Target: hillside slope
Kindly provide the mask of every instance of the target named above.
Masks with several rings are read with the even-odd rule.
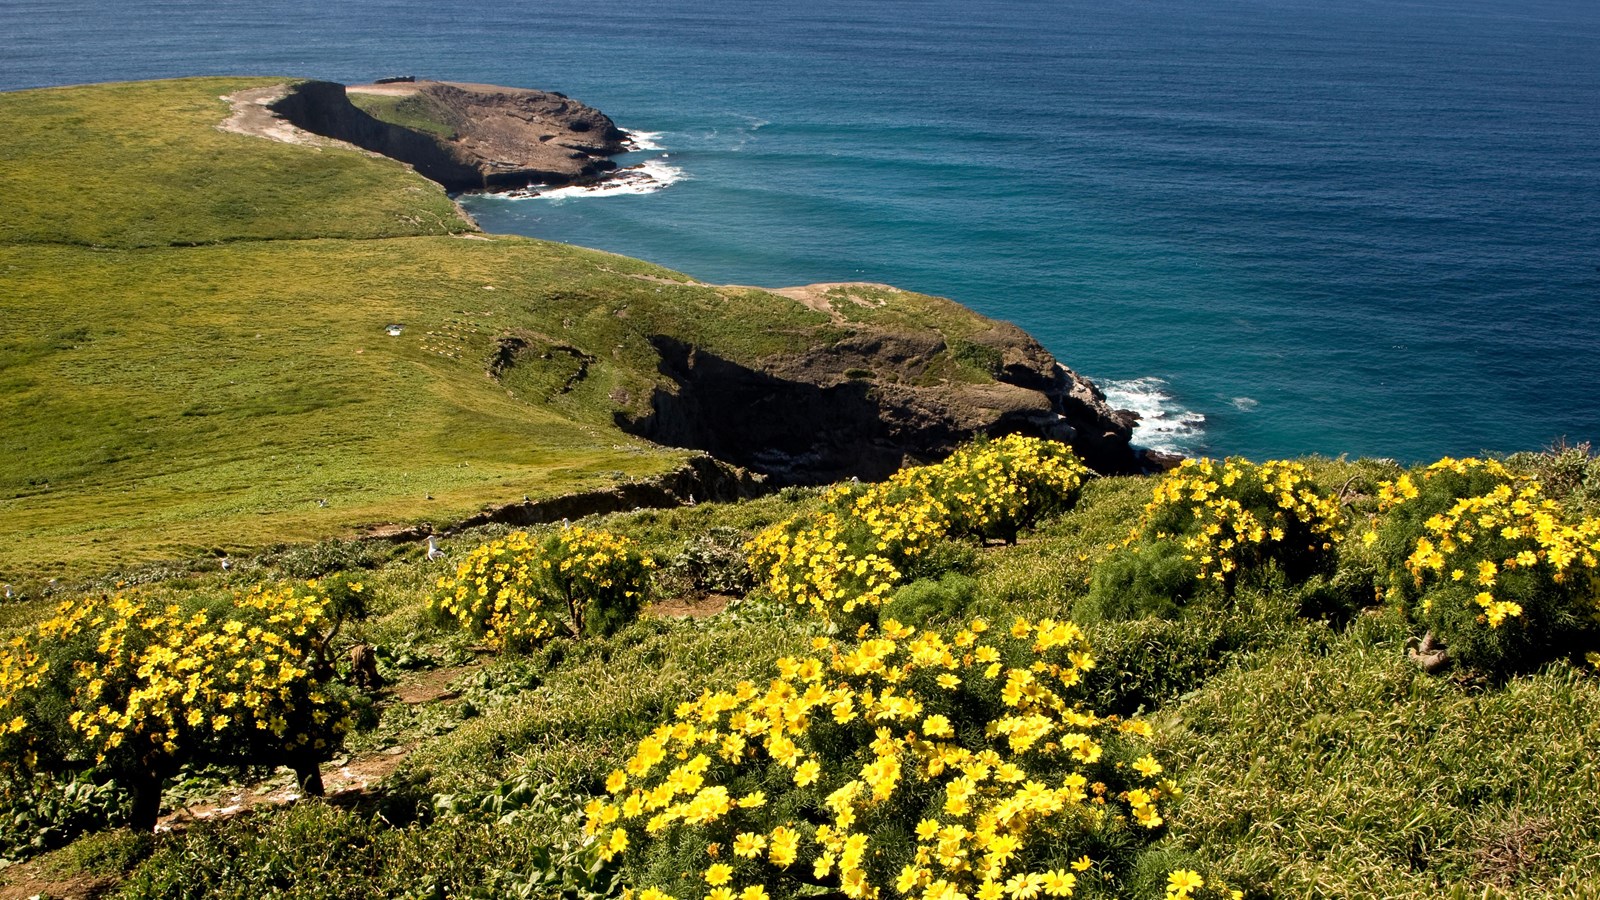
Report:
[[[637,260],[547,242],[479,234],[439,188],[398,163],[331,142],[284,144],[219,130],[230,111],[222,95],[270,83],[260,79],[198,79],[0,94],[0,187],[14,208],[1,227],[0,415],[7,421],[0,458],[0,509],[12,537],[0,551],[0,581],[123,570],[149,561],[354,534],[381,523],[449,525],[494,504],[613,485],[678,469],[688,454],[644,438],[717,452],[791,482],[882,473],[906,458],[934,457],[973,432],[1019,429],[1073,439],[1102,469],[1134,468],[1126,420],[1022,333],[945,301],[890,289],[841,286],[788,296],[751,288],[713,286]],[[753,415],[749,403],[765,399],[786,415]],[[725,439],[760,422],[759,441]]]

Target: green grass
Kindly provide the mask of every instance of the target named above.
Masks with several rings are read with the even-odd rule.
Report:
[[[1600,798],[1596,797],[1595,735],[1600,732],[1600,681],[1564,665],[1493,689],[1425,675],[1403,657],[1398,639],[1381,634],[1345,636],[1324,649],[1287,647],[1212,680],[1195,697],[1169,710],[1167,748],[1182,763],[1188,795],[1174,836],[1244,884],[1285,897],[1439,897],[1461,890],[1474,897],[1488,885],[1516,897],[1570,896],[1582,886],[1600,890]]]
[[[448,116],[425,96],[418,94],[404,96],[351,92],[348,96],[351,103],[377,119],[447,139],[454,139],[458,129],[448,120]]]
[[[608,486],[618,477],[646,477],[676,468],[685,455],[629,437],[615,426],[615,413],[644,414],[662,378],[649,336],[665,333],[736,361],[799,353],[850,331],[794,300],[754,289],[717,287],[626,257],[527,239],[470,235],[443,191],[403,167],[362,152],[286,145],[216,130],[228,107],[218,97],[264,80],[197,79],[0,94],[0,115],[11,125],[0,139],[0,189],[14,202],[0,228],[0,306],[10,326],[0,333],[0,414],[8,424],[0,467],[0,509],[9,539],[0,551],[0,581],[76,578],[163,561],[348,535],[378,523],[450,523],[496,503]],[[992,323],[945,301],[901,293],[891,319],[902,327],[974,332]],[[486,374],[498,337],[524,339],[532,350],[499,383]],[[567,389],[572,370],[556,346],[573,346],[592,358],[586,378]],[[969,381],[988,377],[951,358],[944,365]]]
[[[283,80],[206,78],[0,93],[0,120],[8,124],[0,143],[0,193],[7,197],[7,214],[0,223],[0,243],[58,243],[120,248],[213,243],[222,241],[324,237],[368,238],[465,232],[473,228],[436,187],[402,165],[354,150],[299,147],[217,130],[230,111],[222,95]]]

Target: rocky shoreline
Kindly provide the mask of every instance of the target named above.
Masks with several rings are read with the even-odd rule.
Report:
[[[559,186],[599,182],[617,168],[611,157],[628,151],[627,135],[601,112],[556,92],[463,83],[420,81],[349,86],[323,81],[306,81],[284,86],[277,96],[264,104],[271,112],[295,127],[404,162],[451,192],[525,189],[532,185]],[[351,100],[352,96],[385,114],[380,118]]]
[[[652,336],[663,381],[644,412],[616,410],[617,426],[659,444],[699,450],[770,479],[771,484],[819,484],[848,478],[881,479],[907,463],[934,461],[974,436],[1024,433],[1068,442],[1097,472],[1121,474],[1167,469],[1177,460],[1130,444],[1137,413],[1112,408],[1098,387],[1059,362],[1020,328],[997,322],[961,352],[983,361],[990,384],[967,384],[929,374],[955,351],[937,331],[874,328],[850,322],[829,304],[838,301],[871,307],[876,302],[853,289],[896,290],[878,285],[817,285],[774,292],[830,315],[842,327],[839,338],[803,354],[756,360],[731,360],[665,334]],[[524,191],[601,183],[626,174],[609,157],[631,150],[627,135],[605,114],[558,93],[496,86],[413,80],[354,86],[307,80],[232,99],[249,101],[282,126],[402,161],[449,191]],[[254,132],[285,139],[257,123]],[[377,118],[359,104],[373,108],[394,121]]]

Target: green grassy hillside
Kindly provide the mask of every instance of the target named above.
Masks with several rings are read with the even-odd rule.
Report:
[[[646,263],[558,244],[476,233],[437,189],[389,161],[330,147],[291,146],[219,132],[220,95],[261,80],[209,79],[0,94],[0,186],[18,206],[0,229],[0,575],[26,596],[0,603],[0,897],[647,900],[932,900],[1600,897],[1600,463],[1587,446],[1406,469],[1389,460],[1191,463],[1161,478],[1094,477],[1052,443],[995,441],[883,484],[784,490],[749,502],[637,511],[536,528],[510,551],[500,524],[449,536],[434,560],[415,545],[338,539],[375,523],[449,522],[497,502],[590,488],[677,468],[685,455],[625,435],[614,416],[644,413],[664,377],[650,336],[666,334],[735,362],[798,354],[864,329],[935,332],[946,348],[914,377],[980,385],[996,365],[984,320],[950,302],[881,288],[816,289],[799,300],[756,289],[712,286]],[[145,566],[150,561],[232,552],[236,565]],[[329,802],[301,799],[303,770],[319,766]],[[159,798],[170,830],[150,832],[138,798]],[[525,349],[510,368],[495,365],[508,339]],[[363,646],[385,685],[362,683]]]
[[[766,291],[714,287],[636,260],[551,243],[478,234],[437,187],[392,161],[333,147],[294,146],[217,130],[229,107],[219,97],[262,80],[199,79],[0,94],[0,189],[9,199],[0,227],[0,415],[7,424],[0,456],[0,512],[9,538],[0,549],[0,581],[91,574],[155,560],[329,537],[376,523],[449,523],[490,504],[595,487],[675,469],[685,454],[653,447],[614,428],[613,410],[643,412],[660,377],[647,334],[668,334],[736,360],[797,351],[846,333],[853,320],[941,330],[953,341],[992,324],[949,302],[898,292],[884,307],[840,302],[837,319]],[[533,352],[501,382],[487,372],[499,337],[524,339]],[[592,359],[584,379],[570,386],[570,356],[538,360],[540,349],[570,345]],[[983,382],[988,374],[951,355],[944,376]]]
[[[1594,788],[1600,775],[1600,685],[1590,664],[1561,660],[1509,678],[1486,678],[1466,667],[1428,675],[1405,656],[1416,634],[1396,606],[1371,602],[1373,571],[1359,540],[1393,464],[1309,459],[1310,489],[1330,496],[1351,489],[1336,567],[1300,585],[1269,577],[1231,592],[1206,592],[1160,615],[1101,615],[1093,588],[1151,496],[1155,478],[1101,478],[1087,482],[1071,510],[1042,519],[1013,546],[958,540],[942,543],[882,612],[948,636],[977,616],[1006,631],[1015,618],[1073,617],[1086,631],[1093,663],[1071,695],[1074,708],[1149,722],[1151,751],[1182,791],[1141,848],[1101,846],[1073,896],[1164,899],[1171,871],[1193,871],[1248,898],[1582,898],[1600,892],[1600,813]],[[790,490],[758,501],[616,515],[584,522],[628,536],[658,561],[655,609],[610,637],[560,638],[530,653],[492,654],[427,611],[437,577],[449,578],[479,544],[507,533],[498,525],[445,541],[446,560],[362,544],[323,545],[221,573],[152,586],[160,599],[208,596],[285,577],[348,571],[364,582],[372,614],[344,638],[374,644],[393,691],[378,694],[379,723],[350,736],[347,753],[325,769],[339,799],[196,823],[153,841],[120,830],[95,834],[0,876],[16,891],[92,889],[123,897],[461,897],[616,898],[629,881],[613,882],[581,831],[582,814],[641,739],[671,720],[679,705],[749,678],[761,691],[776,683],[779,657],[815,654],[818,643],[857,639],[783,603],[742,562],[741,543],[777,521],[818,511],[818,491]],[[204,811],[245,791],[220,770],[198,770],[169,787],[169,806]],[[35,808],[11,800],[27,816],[107,802],[95,795]],[[340,769],[381,772],[366,788],[340,781]],[[1565,499],[1594,511],[1594,490]],[[1589,485],[1600,483],[1600,463],[1585,462]],[[774,798],[791,789],[783,778],[766,785]],[[258,790],[283,792],[282,773]],[[629,879],[642,875],[641,862],[630,857]]]

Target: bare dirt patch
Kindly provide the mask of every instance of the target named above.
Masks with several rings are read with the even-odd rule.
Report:
[[[842,289],[853,303],[863,307],[871,307],[876,305],[866,300],[849,294],[849,288],[859,288],[899,292],[900,289],[888,285],[866,282],[837,282],[778,288],[766,290],[798,301],[808,307],[828,315],[837,323],[844,323],[844,318],[833,306],[832,299],[826,295],[831,291]]]
[[[227,119],[216,127],[221,131],[265,138],[283,143],[315,147],[335,147],[365,152],[352,144],[315,134],[293,125],[272,109],[271,105],[285,98],[291,90],[287,83],[244,90],[221,97],[231,105],[232,113]]]
[[[456,698],[460,693],[449,689],[449,684],[464,674],[481,667],[481,662],[467,665],[443,668],[417,673],[402,679],[395,683],[392,688],[395,699],[410,706]]]
[[[702,595],[679,597],[649,606],[648,613],[660,617],[678,617],[705,618],[721,612],[737,598],[727,594],[707,593]]]
[[[0,886],[0,900],[25,900],[36,897],[48,897],[54,900],[92,900],[109,895],[118,883],[118,879],[110,876],[93,876],[89,875],[67,876],[52,875],[39,863],[33,862],[17,866],[7,870],[0,876],[5,881]]]

